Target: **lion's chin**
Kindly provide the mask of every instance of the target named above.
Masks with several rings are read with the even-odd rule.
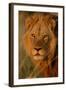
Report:
[[[34,58],[32,59],[37,60],[43,60],[45,58],[41,55],[36,55],[32,57]]]

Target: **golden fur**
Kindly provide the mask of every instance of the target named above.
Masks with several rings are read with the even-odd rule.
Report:
[[[54,33],[55,31],[56,22],[54,18],[54,15],[47,13],[42,14],[44,13],[32,13],[31,15],[27,14],[24,22],[25,30],[25,31],[22,38],[23,42],[24,50],[25,48],[26,52],[31,59],[31,60],[35,66],[34,70],[37,66],[41,74],[43,74],[45,76],[49,76],[49,74],[48,74],[50,70],[50,74],[53,69],[51,65],[53,59],[52,59],[54,56],[56,48],[57,42],[57,38]],[[31,74],[28,76],[31,77]],[[49,70],[48,68],[49,65]]]

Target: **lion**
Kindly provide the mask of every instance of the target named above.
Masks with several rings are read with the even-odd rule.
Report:
[[[58,36],[54,33],[57,32],[57,14],[48,13],[44,13],[32,12],[34,13],[29,13],[25,14],[24,25],[24,32],[22,36],[22,42],[24,49],[25,50],[27,55],[29,56],[31,61],[34,66],[34,67],[32,71],[28,76],[27,78],[37,77],[36,73],[35,75],[34,73],[34,71],[35,73],[37,68],[38,70],[37,74],[40,74],[40,78],[41,76],[44,77],[53,77],[58,76],[58,65],[57,50],[57,43],[58,45],[57,40],[58,42],[57,37]]]

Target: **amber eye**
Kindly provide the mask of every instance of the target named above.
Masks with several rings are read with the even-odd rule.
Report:
[[[32,38],[35,38],[35,34],[31,34]]]
[[[44,38],[44,42],[47,43],[49,39],[48,35],[45,35]]]

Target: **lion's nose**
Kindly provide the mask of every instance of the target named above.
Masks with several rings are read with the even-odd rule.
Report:
[[[33,48],[38,51],[42,48]]]

